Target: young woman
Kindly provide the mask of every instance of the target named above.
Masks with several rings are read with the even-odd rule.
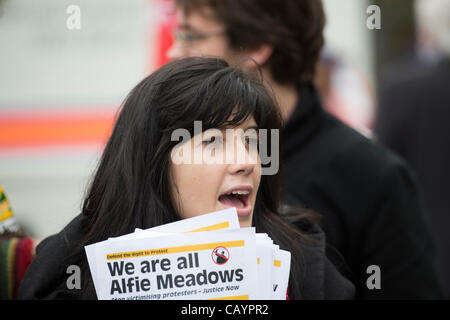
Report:
[[[258,129],[275,130],[280,127],[280,117],[272,97],[258,79],[230,66],[223,60],[212,58],[186,58],[167,64],[140,82],[127,97],[104,152],[83,205],[82,213],[61,232],[43,241],[37,249],[37,255],[21,285],[20,298],[62,298],[95,299],[96,296],[83,248],[86,245],[131,232],[136,228],[148,228],[186,218],[234,206],[237,210],[241,227],[255,226],[257,231],[267,233],[282,248],[291,252],[292,260],[289,288],[289,299],[314,298],[352,298],[354,286],[340,275],[324,255],[324,238],[311,222],[300,224],[309,226],[310,235],[304,235],[280,216],[278,198],[278,175],[261,175],[262,166],[258,154],[251,145],[257,138]],[[81,289],[66,289],[67,266],[80,265],[82,270]],[[191,154],[193,160],[204,158],[205,152],[216,161],[194,161],[190,163],[176,161],[175,156]],[[191,139],[180,145],[174,132],[190,132]],[[202,132],[195,131],[196,121],[201,121]],[[233,129],[230,134],[224,134],[227,129]],[[230,191],[237,191],[238,195],[230,195]],[[218,161],[232,158],[236,161]]]

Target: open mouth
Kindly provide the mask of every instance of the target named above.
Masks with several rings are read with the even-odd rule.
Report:
[[[219,196],[218,201],[226,207],[235,207],[239,216],[247,215],[251,213],[251,207],[249,199],[251,188],[247,187],[243,188],[235,188]]]
[[[247,206],[249,195],[249,193],[237,193],[241,191],[236,191],[238,192],[234,192],[227,194],[221,195],[219,198],[219,202],[223,203],[224,205],[239,208],[243,208]]]

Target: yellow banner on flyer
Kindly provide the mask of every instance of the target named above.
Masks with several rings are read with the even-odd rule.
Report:
[[[219,242],[193,245],[181,246],[148,250],[143,250],[127,252],[115,253],[106,255],[106,259],[109,260],[129,258],[138,257],[150,256],[154,255],[167,254],[185,252],[206,250],[213,249],[220,246],[223,247],[241,247],[245,245],[244,240],[239,240],[237,241]]]

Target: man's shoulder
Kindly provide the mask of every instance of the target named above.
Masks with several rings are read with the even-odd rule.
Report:
[[[396,197],[397,192],[407,192],[415,193],[416,187],[416,181],[410,169],[401,158],[377,143],[353,130],[336,119],[330,117],[326,126],[312,138],[304,148],[297,149],[295,154],[284,163],[283,174],[285,197],[290,197],[301,200],[306,206],[316,210],[323,214],[332,211],[345,212],[345,216],[358,216],[363,217],[378,200],[385,197]]]
[[[378,143],[374,138],[366,137],[352,128],[346,125],[331,115],[325,114],[321,125],[306,147],[298,150],[298,154],[309,154],[311,160],[311,164],[323,170],[334,170],[340,172],[340,174],[357,174],[362,175],[369,174],[375,177],[382,175],[392,169],[406,166],[405,162],[397,155]]]
[[[338,125],[341,129],[335,134],[336,144],[341,144],[341,147],[334,150],[334,154],[331,154],[331,161],[342,166],[350,166],[367,170],[374,171],[378,173],[382,173],[395,167],[404,167],[406,164],[403,159],[396,154],[380,144],[376,141],[376,137],[371,137],[371,138],[364,136],[355,130],[342,124]]]

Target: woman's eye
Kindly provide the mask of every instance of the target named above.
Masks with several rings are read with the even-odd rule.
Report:
[[[194,42],[196,38],[195,35],[187,33],[185,33],[184,36],[184,42],[189,43],[190,43]]]
[[[250,137],[246,136],[244,139],[245,144],[249,146],[251,145],[254,146],[258,146],[258,138],[256,137]]]
[[[202,141],[204,145],[208,145],[218,143],[222,142],[221,141],[220,137],[213,136],[208,138],[207,138]]]

